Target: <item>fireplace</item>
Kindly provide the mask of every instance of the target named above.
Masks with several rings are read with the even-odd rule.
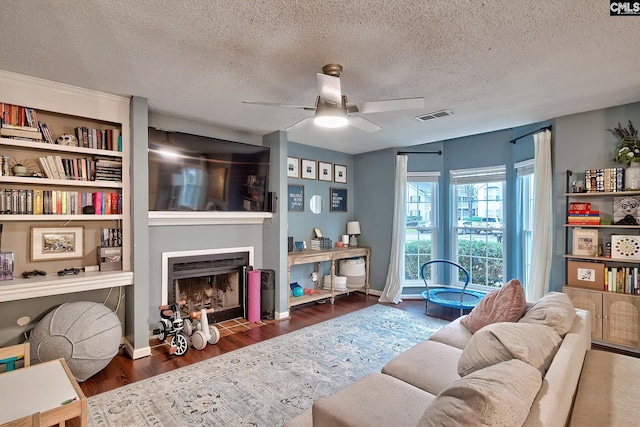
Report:
[[[239,317],[246,317],[247,295],[247,273],[252,262],[252,252],[246,250],[229,252],[225,251],[200,251],[163,254],[163,276],[167,276],[163,283],[163,303],[171,303],[185,300],[185,304],[181,309],[181,315],[186,318],[192,310],[198,311],[204,308],[213,308],[214,312],[209,317],[209,322],[218,322]]]

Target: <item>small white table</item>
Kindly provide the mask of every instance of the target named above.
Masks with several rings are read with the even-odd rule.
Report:
[[[0,374],[0,424],[46,426],[57,424],[64,425],[65,421],[80,416],[81,426],[87,426],[87,399],[70,371],[64,359],[58,359]]]

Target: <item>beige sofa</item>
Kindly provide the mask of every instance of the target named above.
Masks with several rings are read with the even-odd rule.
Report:
[[[369,375],[330,396],[317,400],[311,408],[289,422],[287,426],[367,426],[468,425],[468,421],[456,424],[446,416],[439,418],[426,415],[426,410],[434,411],[433,405],[447,405],[446,395],[459,381],[458,364],[464,349],[473,336],[469,330],[461,324],[459,318],[424,341],[395,358],[382,368],[382,372]],[[586,352],[591,346],[590,328],[591,322],[588,312],[576,309],[576,316],[567,334],[563,337],[544,374],[530,375],[531,366],[519,360],[504,362],[499,365],[520,363],[515,371],[494,371],[498,381],[509,380],[511,384],[499,384],[497,394],[503,393],[505,398],[528,399],[524,396],[517,396],[521,392],[518,381],[527,381],[527,375],[539,383],[533,384],[534,390],[526,403],[525,426],[565,426],[569,419]],[[489,406],[494,420],[491,424],[510,425],[511,409],[506,409],[503,413]],[[478,396],[485,394],[482,389],[484,379],[480,377],[480,390]],[[519,372],[506,379],[503,372]]]

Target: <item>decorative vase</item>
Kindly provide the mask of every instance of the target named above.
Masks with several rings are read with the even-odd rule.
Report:
[[[624,179],[625,185],[625,190],[640,190],[640,162],[631,162],[629,166],[625,170],[625,175]]]
[[[27,167],[21,165],[17,165],[13,167],[13,172],[15,176],[26,176],[28,171]]]

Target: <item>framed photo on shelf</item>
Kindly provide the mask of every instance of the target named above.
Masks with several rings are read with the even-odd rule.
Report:
[[[312,160],[304,159],[302,159],[302,175],[301,173],[302,178],[307,179],[315,180],[317,177],[316,161]]]
[[[292,157],[287,157],[287,177],[294,178],[300,178],[300,174],[299,165],[300,162],[298,158]]]
[[[318,162],[318,166],[319,172],[318,179],[322,181],[327,181],[331,182],[333,180],[332,175],[332,163]]]
[[[316,238],[323,238],[323,235],[320,229],[321,228],[314,227],[313,229],[315,237]]]
[[[614,210],[613,219],[613,223],[617,225],[640,225],[640,196],[625,196],[623,197],[613,197],[613,204]]]
[[[31,227],[31,261],[41,261],[83,258],[84,254],[84,250],[83,227],[39,228],[41,227]]]
[[[347,182],[347,167],[343,165],[334,164],[334,182],[346,184]]]
[[[572,254],[582,256],[593,256],[597,255],[598,241],[598,229],[593,229],[573,228],[573,239]]]

